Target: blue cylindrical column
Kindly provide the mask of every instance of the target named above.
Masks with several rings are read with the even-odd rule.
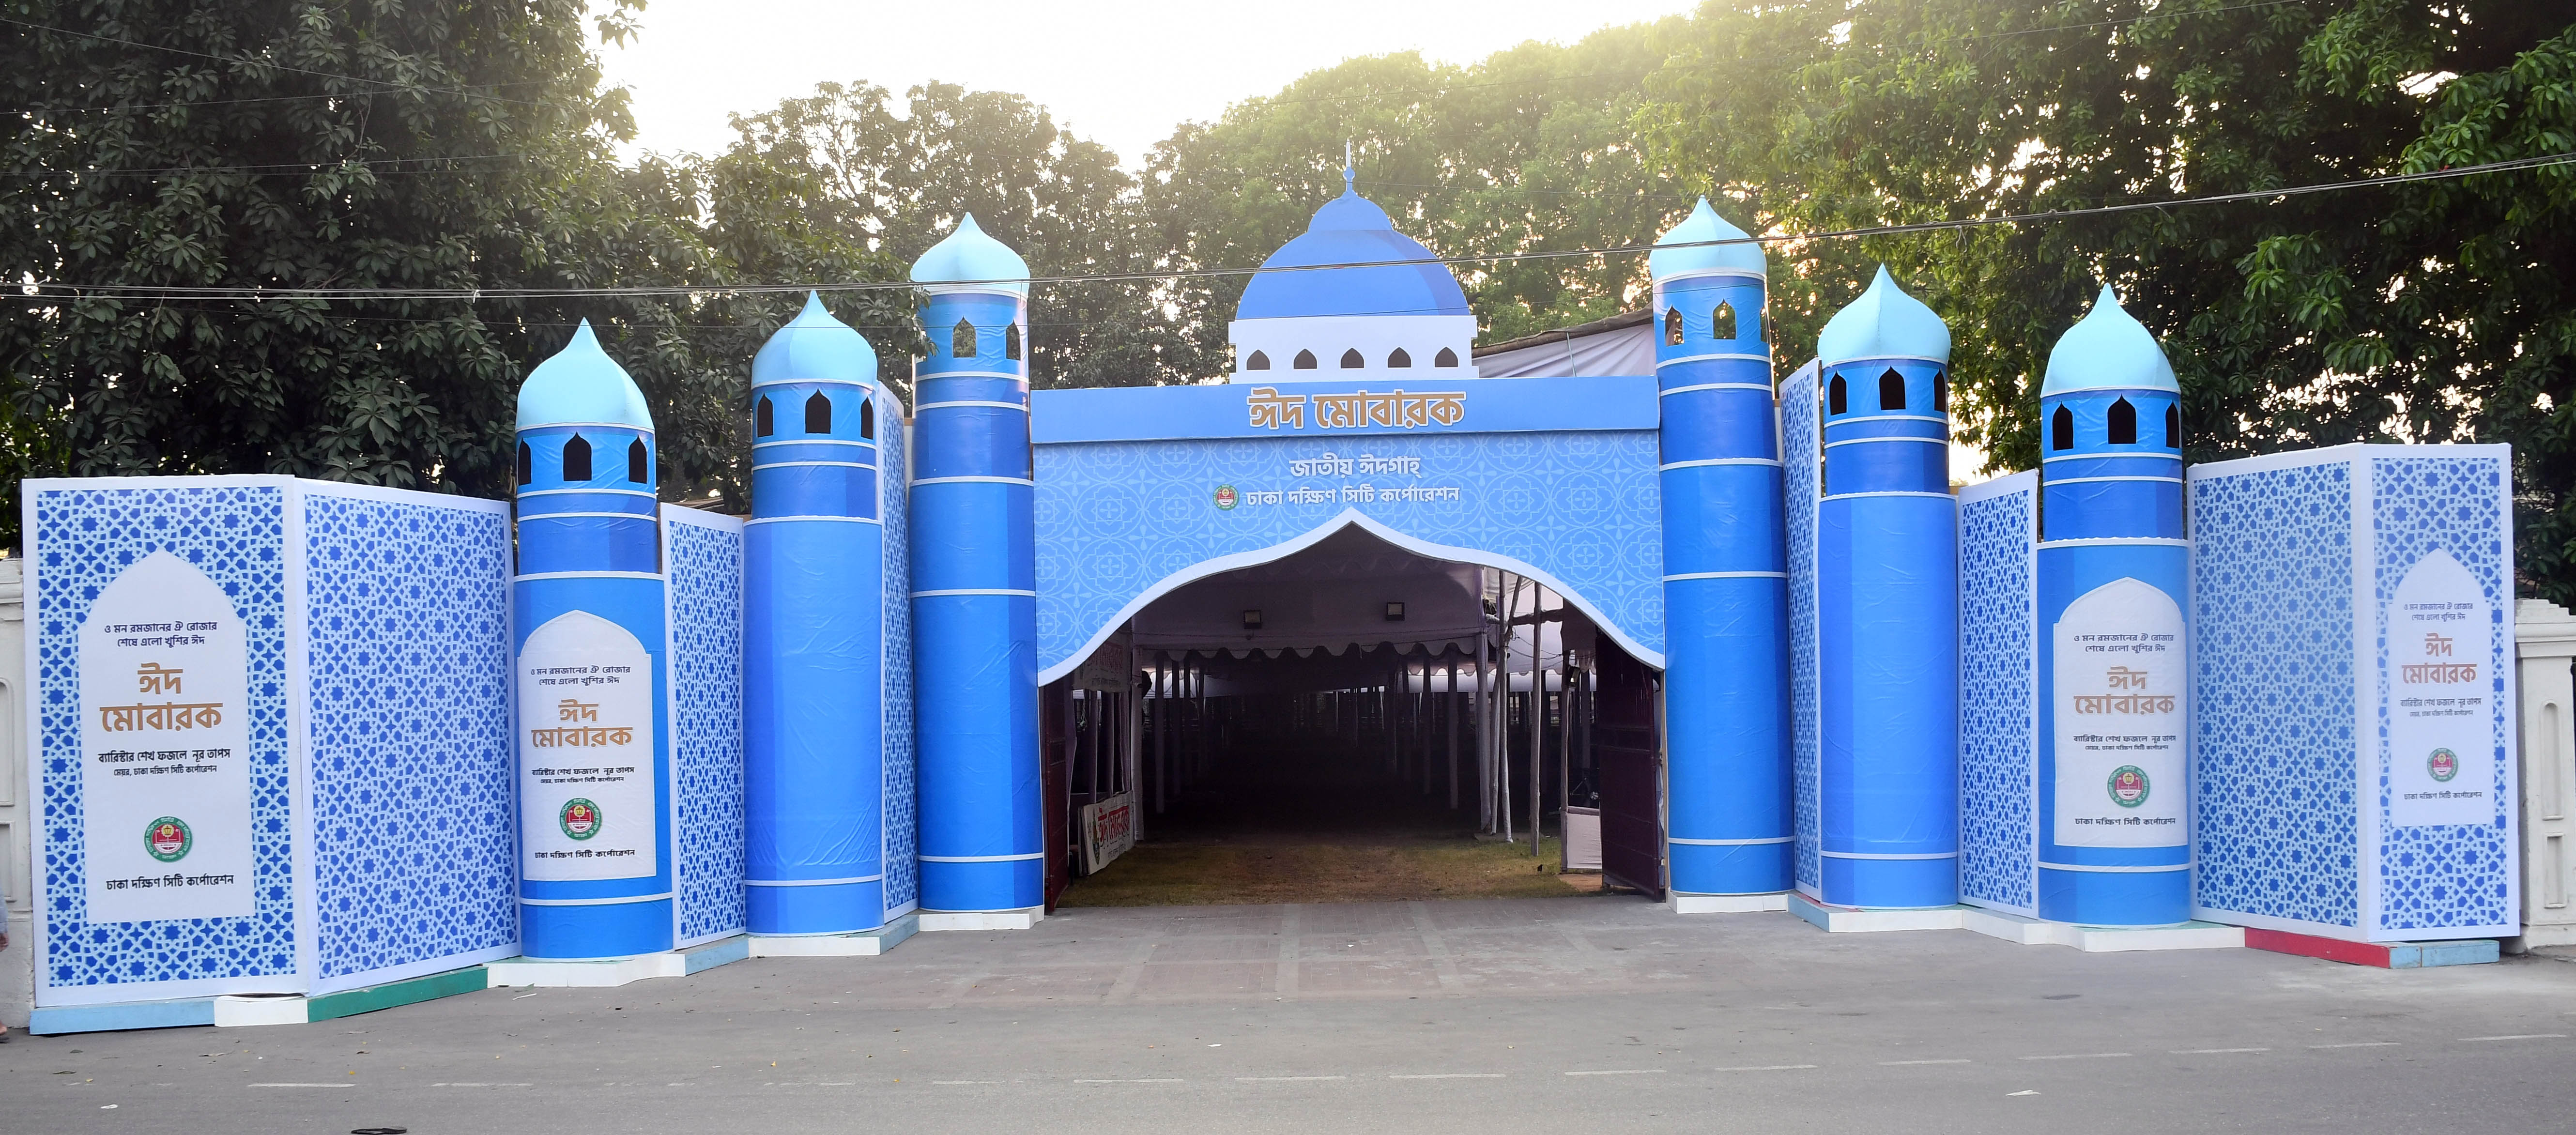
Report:
[[[2189,920],[2191,904],[2188,636],[2190,550],[2183,522],[2179,388],[2168,360],[2150,333],[2122,309],[2107,286],[2094,307],[2052,350],[2042,394],[2042,533],[2038,553],[2041,721],[2039,916],[2050,920],[2109,926],[2165,925]]]
[[[535,369],[520,389],[517,410],[517,573],[514,583],[514,641],[517,670],[521,922],[524,955],[533,958],[606,958],[669,950],[674,940],[666,614],[651,417],[633,380],[604,353],[586,321],[563,351]]]
[[[1958,594],[1956,502],[1948,490],[1947,329],[1930,309],[1901,291],[1882,267],[1868,291],[1828,322],[1818,344],[1826,475],[1818,515],[1821,902],[1849,907],[1942,907],[1958,901]]]
[[[834,318],[811,293],[804,311],[765,344],[753,362],[753,516],[745,530],[745,793],[748,930],[763,935],[833,934],[875,929],[885,922],[883,695],[883,546],[875,354],[861,335]]]
[[[1668,664],[1665,699],[1668,741],[1670,889],[1681,894],[1746,894],[1784,891],[1791,884],[1791,828],[1786,685],[1786,589],[1783,490],[1765,313],[1766,265],[1757,244],[1745,243],[1659,249],[1649,257],[1654,286],[1661,415],[1660,472]],[[1662,237],[1661,244],[1739,239],[1747,235],[1718,217],[1703,198],[1691,216]]]
[[[1014,252],[981,232],[970,216],[915,264],[911,277],[929,293],[922,317],[931,352],[916,363],[911,532],[920,804],[921,905],[924,912],[994,912],[1040,907],[1045,899],[1037,730],[1033,489],[1026,375],[1026,265]]]

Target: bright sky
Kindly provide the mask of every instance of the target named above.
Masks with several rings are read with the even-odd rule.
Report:
[[[1355,57],[1415,49],[1438,61],[1465,63],[1531,39],[1572,43],[1595,29],[1693,10],[1696,0],[1302,0],[1262,4],[1240,0],[970,0],[919,0],[902,4],[814,0],[650,0],[637,42],[605,53],[608,83],[632,88],[641,149],[710,152],[728,142],[727,113],[762,111],[823,81],[871,80],[896,92],[929,79],[1023,94],[1053,112],[1058,123],[1108,146],[1130,165],[1183,120],[1212,120],[1234,101],[1274,92],[1301,74]]]

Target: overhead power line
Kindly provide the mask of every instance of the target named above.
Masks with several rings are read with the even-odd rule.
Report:
[[[1965,230],[1998,226],[2054,223],[2137,212],[2284,198],[2527,170],[2576,163],[2576,150],[2551,155],[2334,182],[1996,216],[1752,236],[1716,240],[1273,267],[1188,269],[1175,271],[1059,275],[940,282],[944,285],[1015,284],[1038,286],[1228,278],[1364,267],[1454,266],[1627,255],[1673,249],[1780,244]],[[510,299],[669,296],[911,290],[919,286],[907,281],[822,282],[575,288],[507,287],[281,287],[93,284],[41,281],[25,285],[19,294],[33,297],[218,298],[249,300],[327,299],[476,301]]]

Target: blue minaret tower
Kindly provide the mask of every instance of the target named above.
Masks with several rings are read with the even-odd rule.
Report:
[[[985,234],[969,216],[913,266],[912,278],[928,295],[921,316],[931,349],[916,365],[911,545],[920,782],[921,905],[926,929],[943,925],[941,915],[1028,911],[1043,905],[1044,867],[1037,723],[1033,482],[1027,379],[1027,265],[1015,252]]]
[[[518,571],[513,593],[517,675],[521,922],[524,954],[532,958],[605,958],[668,950],[674,941],[666,612],[656,487],[653,423],[639,390],[625,371],[605,354],[585,320],[563,351],[534,369],[519,391],[516,422]]]
[[[1900,289],[1882,265],[1868,290],[1828,321],[1817,346],[1823,405],[1824,490],[1818,509],[1818,576],[1821,902],[1848,907],[1893,908],[1951,906],[1958,896],[1958,512],[1948,488],[1947,368],[1951,336],[1935,312]]]
[[[875,353],[862,335],[835,319],[811,293],[803,311],[764,345],[753,362],[753,516],[746,528],[746,739],[745,784],[748,929],[762,935],[834,934],[876,929],[885,922],[883,689],[883,542]]]
[[[2189,552],[2184,526],[2179,388],[2168,359],[2147,329],[2123,310],[2107,285],[2090,313],[2059,340],[2051,354],[2041,395],[2043,443],[2041,537],[2038,553],[2041,705],[2040,917],[2088,925],[2136,926],[2180,923],[2190,918],[2191,878],[2187,628]]]
[[[1758,245],[1748,242],[1658,249],[1651,254],[1661,410],[1660,469],[1668,671],[1670,879],[1677,896],[1780,893],[1791,885],[1783,482],[1765,313],[1766,264]],[[1747,238],[1701,199],[1691,216],[1660,239],[1662,245]]]

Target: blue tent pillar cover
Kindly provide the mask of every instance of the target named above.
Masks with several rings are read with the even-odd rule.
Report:
[[[1958,511],[1948,487],[1947,328],[1929,308],[1901,291],[1883,267],[1864,294],[1830,320],[1818,343],[1825,463],[1818,538],[1821,901],[1868,909],[1948,906],[1958,899]]]
[[[567,959],[622,957],[671,949],[674,941],[669,683],[653,425],[640,392],[625,371],[608,357],[585,320],[564,350],[535,369],[520,389],[516,414],[518,564],[513,586],[519,771],[521,928],[525,956]]]
[[[919,776],[921,908],[930,912],[982,912],[1029,909],[1045,902],[1037,722],[1033,481],[1027,385],[1027,266],[1013,251],[980,231],[970,216],[914,265],[912,279],[929,294],[921,312],[931,351],[916,363],[911,542]]]
[[[746,890],[748,930],[763,935],[833,934],[875,929],[885,924],[883,532],[877,414],[877,359],[868,342],[810,295],[804,310],[765,344],[753,361],[753,517],[746,528],[745,741]]]
[[[2188,650],[2190,548],[2184,526],[2179,390],[2169,361],[2150,333],[2124,310],[2107,286],[2093,309],[2053,347],[2042,392],[2042,531],[2038,554],[2040,637],[2039,916],[2089,926],[2171,925],[2190,918],[2192,887]]]
[[[1668,750],[1670,888],[1682,894],[1752,894],[1784,891],[1791,885],[1792,828],[1788,764],[1787,623],[1783,490],[1766,313],[1766,268],[1759,245],[1747,242],[1659,248],[1651,255],[1661,412],[1660,476],[1668,663],[1665,698]],[[1661,238],[1663,246],[1745,238],[1701,200],[1692,215]]]

